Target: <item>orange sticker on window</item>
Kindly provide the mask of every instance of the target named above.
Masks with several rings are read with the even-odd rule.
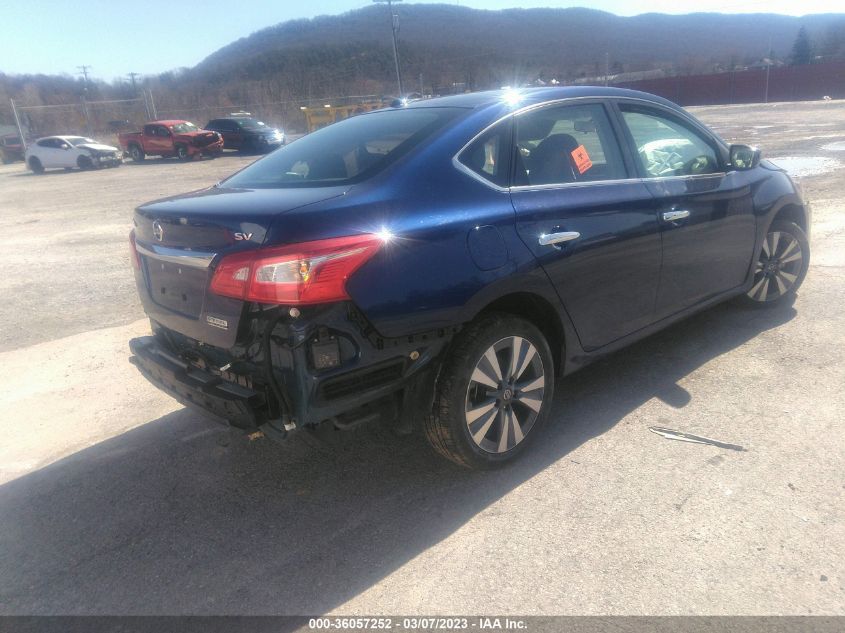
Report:
[[[584,146],[579,144],[579,147],[572,151],[571,153],[574,163],[580,174],[584,173],[591,168],[593,164]]]

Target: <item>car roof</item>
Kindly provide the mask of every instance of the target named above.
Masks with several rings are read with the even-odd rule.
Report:
[[[500,104],[505,101],[511,100],[518,94],[519,105],[523,106],[569,98],[603,98],[614,97],[621,98],[625,97],[649,101],[674,108],[679,106],[661,97],[649,93],[619,88],[595,86],[568,86],[566,87],[538,87],[514,89],[509,88],[447,96],[409,102],[406,107],[460,107],[477,109]]]
[[[156,121],[151,121],[145,124],[146,125],[159,124],[157,125],[171,126],[182,123],[188,123],[191,121],[183,120],[154,120]]]
[[[53,135],[44,137],[40,137],[34,140],[36,143],[40,141],[51,139],[66,140],[70,138],[90,138],[80,134],[66,134],[64,135]]]

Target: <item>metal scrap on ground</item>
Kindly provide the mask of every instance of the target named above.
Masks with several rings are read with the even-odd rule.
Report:
[[[722,448],[738,451],[745,452],[745,448],[739,445],[722,442],[717,440],[662,427],[651,426],[649,430],[665,438],[670,439],[694,443],[706,444]]]

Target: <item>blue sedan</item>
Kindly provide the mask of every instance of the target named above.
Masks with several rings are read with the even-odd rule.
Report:
[[[295,433],[334,434],[381,420],[402,433],[424,432],[438,453],[466,467],[489,468],[513,460],[539,435],[551,405],[557,378],[705,308],[734,297],[760,308],[792,301],[809,267],[809,208],[788,176],[747,145],[729,145],[680,107],[653,95],[611,88],[573,87],[484,92],[427,100],[356,116],[312,133],[268,155],[211,188],[142,205],[136,210],[131,238],[135,278],[153,333],[130,342],[135,365],[156,385],[178,399],[246,431],[281,440]]]

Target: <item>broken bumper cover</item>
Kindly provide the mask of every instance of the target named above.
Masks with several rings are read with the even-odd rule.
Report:
[[[227,381],[185,363],[165,350],[152,335],[133,339],[128,343],[134,356],[129,359],[149,381],[184,405],[197,407],[223,423],[247,430],[254,430],[263,422],[256,414],[256,410],[264,407],[266,401],[264,394]]]

